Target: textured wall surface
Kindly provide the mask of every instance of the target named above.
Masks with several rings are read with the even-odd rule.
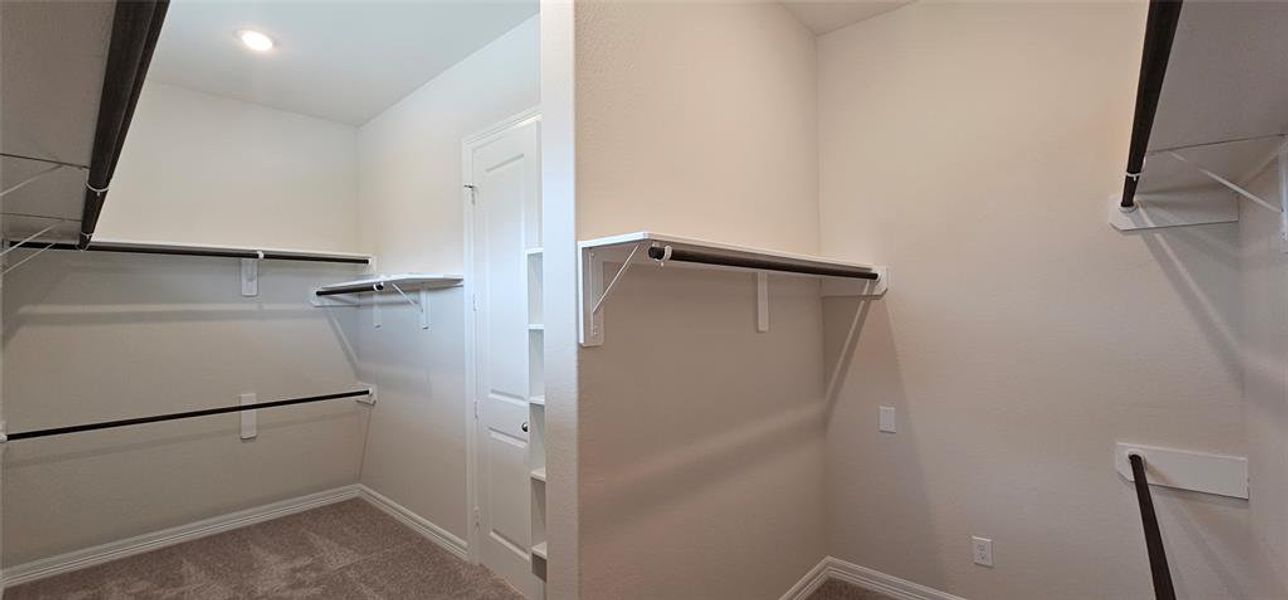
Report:
[[[96,238],[236,245],[317,250],[358,251],[357,129],[341,124],[165,84],[149,83],[144,89],[96,233]]]
[[[355,267],[267,261],[260,265],[259,297],[241,297],[237,259],[48,252],[4,277],[4,412],[9,432],[238,404],[239,394],[254,392],[261,401],[355,390],[355,357],[344,342],[352,314],[331,313],[308,304],[310,287],[355,276]],[[356,482],[361,461],[368,409],[350,400],[340,400],[259,412],[258,438],[241,441],[238,415],[225,415],[8,443],[4,455],[4,567]]]
[[[893,270],[891,293],[868,312],[828,423],[829,523],[832,555],[969,598],[1144,598],[1153,595],[1134,492],[1112,467],[1115,441],[1245,455],[1238,329],[1238,230],[1233,224],[1122,235],[1105,224],[1105,200],[1119,188],[1131,117],[1144,14],[1143,4],[914,4],[819,38],[822,249],[825,255],[887,263]],[[1247,502],[1159,489],[1154,492],[1179,593],[1194,598],[1250,598],[1248,566],[1252,559]],[[855,307],[829,300],[826,332],[844,337]],[[982,569],[971,562],[970,535],[993,538],[996,567]],[[877,433],[878,405],[898,409],[898,434]]]
[[[464,274],[463,249],[462,141],[465,137],[539,104],[539,23],[533,17],[432,80],[361,128],[359,137],[362,246],[375,252],[381,273],[428,272]],[[380,388],[380,409],[373,414],[361,481],[462,539],[468,538],[467,472],[467,421],[465,297],[462,287],[431,292],[431,329],[419,329],[414,310],[394,294],[383,305],[384,327],[373,329],[370,308],[359,310],[357,339],[360,377]]]
[[[771,277],[771,332],[756,333],[755,277],[750,274],[638,266],[624,277],[605,306],[606,344],[579,351],[580,592],[583,598],[777,598],[824,555],[821,311],[816,281]],[[576,6],[577,236],[582,239],[645,229],[790,251],[815,252],[817,247],[814,39],[786,10],[776,4],[588,3]]]

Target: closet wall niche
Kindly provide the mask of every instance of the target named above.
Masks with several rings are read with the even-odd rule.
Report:
[[[121,9],[109,3],[5,3],[3,182],[3,433],[3,570],[8,587],[106,560],[146,549],[157,532],[276,505],[275,515],[357,497],[365,498],[462,558],[488,564],[476,539],[475,469],[489,468],[488,456],[474,457],[471,289],[464,142],[521,116],[537,119],[539,30],[536,3],[216,3],[148,3],[133,16],[144,58],[128,65],[138,84],[124,84],[107,47],[120,38]],[[534,289],[520,334],[529,342],[530,428],[541,429],[541,261],[539,233],[523,236],[514,285]],[[531,550],[545,534],[528,512],[539,507],[541,434],[533,432],[532,455],[523,457],[519,518],[531,539],[519,557],[531,578]],[[118,152],[101,153],[102,109],[118,91],[123,115]],[[87,233],[86,185],[103,201]],[[46,119],[50,103],[60,102],[68,119]],[[38,35],[41,24],[56,24],[65,33]],[[536,577],[515,586],[539,594]],[[101,182],[94,175],[98,163],[112,165]],[[95,75],[71,90],[78,73]]]

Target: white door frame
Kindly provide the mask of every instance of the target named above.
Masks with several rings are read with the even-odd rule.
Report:
[[[539,107],[533,107],[503,120],[487,128],[465,137],[462,142],[462,200],[464,220],[464,269],[463,304],[465,320],[465,355],[467,402],[465,417],[467,436],[467,488],[468,560],[476,565],[481,561],[478,517],[479,479],[477,471],[478,439],[477,357],[476,353],[475,284],[479,275],[475,270],[474,253],[474,209],[472,183],[474,150],[514,130],[540,120]]]

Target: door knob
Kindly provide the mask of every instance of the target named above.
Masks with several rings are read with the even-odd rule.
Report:
[[[528,432],[529,430],[529,423],[525,421],[526,422],[523,422],[521,426],[521,430],[524,432]]]

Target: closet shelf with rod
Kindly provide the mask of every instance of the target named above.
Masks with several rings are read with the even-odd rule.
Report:
[[[351,296],[364,294],[376,294],[392,291],[418,311],[420,329],[429,329],[429,291],[461,286],[464,280],[463,276],[454,274],[426,273],[401,273],[403,274],[379,275],[361,279],[325,285],[315,289],[312,294],[311,303],[319,307],[360,307],[359,301]],[[373,325],[379,329],[382,325],[380,303],[374,302],[370,304],[373,310]],[[414,299],[408,295],[407,291],[419,291],[419,299]],[[348,300],[337,300],[336,296],[350,296]]]
[[[1239,197],[1279,220],[1288,251],[1288,190],[1282,182],[1288,177],[1288,73],[1282,68],[1282,57],[1288,53],[1288,37],[1281,34],[1288,25],[1288,12],[1275,3],[1215,4],[1169,0],[1151,0],[1147,17],[1130,140],[1122,188],[1108,199],[1108,222],[1117,230],[1128,231],[1235,222],[1239,220]],[[1276,194],[1254,193],[1248,184],[1276,165],[1281,183]],[[1229,98],[1239,98],[1237,109],[1230,106]]]
[[[258,295],[259,261],[305,262],[329,264],[367,266],[373,262],[372,257],[364,254],[273,248],[261,248],[237,246],[114,240],[96,240],[83,247],[68,241],[41,241],[38,234],[17,241],[5,240],[5,249],[0,254],[0,258],[15,250],[30,250],[35,252],[8,267],[1,274],[7,273],[47,251],[92,252],[214,258],[232,258],[240,260],[240,279],[241,295],[249,297]]]
[[[821,296],[879,297],[888,289],[889,270],[885,267],[814,256],[749,247],[706,240],[643,231],[579,242],[579,335],[582,346],[598,346],[603,344],[604,334],[603,312],[604,304],[615,286],[632,265],[648,261],[656,266],[673,265],[679,267],[754,272],[757,277],[757,331],[768,332],[768,274],[821,278]],[[605,265],[619,265],[611,276],[606,278]]]
[[[75,243],[27,240],[10,247],[40,251],[45,250],[145,254],[201,257],[332,263],[362,265],[368,265],[373,261],[370,255],[350,253],[218,245],[202,245],[161,242],[114,241],[101,240],[92,242],[80,249]]]

